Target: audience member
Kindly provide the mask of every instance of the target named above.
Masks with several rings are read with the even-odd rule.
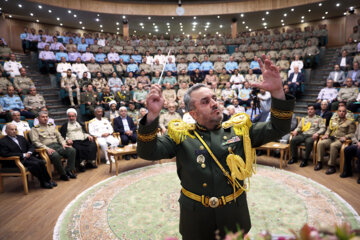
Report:
[[[324,100],[326,100],[327,101],[329,106],[328,107],[330,108],[332,102],[337,98],[338,92],[336,88],[335,89],[333,85],[334,81],[332,79],[328,79],[326,85],[326,87],[321,89],[318,95],[316,104],[315,105],[316,109],[320,109],[320,103]]]

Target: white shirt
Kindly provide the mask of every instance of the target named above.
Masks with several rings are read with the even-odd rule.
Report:
[[[154,60],[153,56],[146,56],[146,64],[148,64],[152,66],[154,62]]]
[[[70,63],[61,63],[63,62],[57,64],[57,72],[60,73],[67,73],[65,72],[69,69],[72,69],[72,67]]]
[[[4,63],[4,70],[7,72],[11,72],[15,75],[20,75],[19,69],[23,67],[22,66],[20,62],[14,61],[9,60]]]
[[[340,66],[346,67],[346,57],[342,57],[341,59]]]
[[[11,123],[15,125],[16,125],[17,129],[17,135],[19,135],[24,136],[24,132],[26,131],[30,131],[31,130],[27,121],[23,121],[17,122],[13,120]],[[6,125],[5,125],[2,130],[2,134],[4,135],[8,135],[6,133]]]
[[[291,82],[294,83],[295,83],[297,79],[298,73],[294,73],[293,77]]]
[[[183,121],[189,124],[195,124],[196,122],[189,113],[185,113],[183,116]]]
[[[159,64],[164,64],[162,65],[166,64],[166,57],[163,55],[155,55],[154,59],[154,63],[156,60],[159,60]]]
[[[86,65],[82,63],[74,63],[71,68],[73,72],[80,73],[87,72],[89,71]]]
[[[124,118],[121,117],[124,128],[124,130],[125,132],[130,130],[128,122],[126,117]]]
[[[109,122],[107,118],[103,118],[100,120],[96,118],[93,118],[89,123],[89,132],[92,136],[101,137],[102,137],[102,134],[107,133],[111,134],[113,133],[113,129],[110,122]]]
[[[119,61],[119,57],[118,53],[114,52],[114,53],[109,52],[111,53],[108,53],[107,57],[108,57],[109,62],[113,62],[114,61],[118,62]]]
[[[56,60],[56,58],[53,52],[51,51],[41,51],[39,55],[39,59],[50,60]]]
[[[104,48],[106,41],[105,39],[104,39],[98,39],[98,45],[103,46]]]

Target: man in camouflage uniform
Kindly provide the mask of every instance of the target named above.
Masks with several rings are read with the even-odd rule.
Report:
[[[298,151],[297,147],[302,143],[306,144],[305,145],[305,156],[300,165],[301,168],[307,166],[310,154],[313,149],[313,143],[320,135],[324,133],[326,128],[325,123],[321,117],[315,114],[315,105],[308,105],[308,110],[307,108],[308,115],[302,118],[298,124],[297,128],[291,133],[293,137],[290,143],[291,155],[291,159],[287,164],[292,164],[298,162]]]
[[[21,68],[20,71],[20,76],[16,76],[14,79],[14,84],[15,88],[19,94],[23,95],[24,94],[28,94],[29,92],[30,87],[34,86],[34,84],[32,80],[28,77],[26,75],[26,70],[25,68]]]
[[[356,128],[355,122],[351,119],[346,118],[346,106],[339,106],[337,113],[338,113],[338,118],[331,119],[327,130],[317,145],[317,164],[313,170],[318,171],[322,168],[322,164],[324,160],[325,149],[330,148],[330,155],[328,163],[328,168],[325,174],[332,174],[336,172],[336,160],[339,154],[339,151],[342,145],[346,140],[350,140],[353,136],[355,132]]]
[[[75,170],[75,164],[76,150],[67,144],[60,134],[56,129],[55,125],[48,123],[48,112],[40,112],[38,117],[39,121],[39,125],[34,126],[31,130],[30,135],[31,140],[37,148],[45,148],[48,155],[55,168],[60,175],[60,179],[67,181],[71,178],[76,178],[76,175],[71,171]],[[62,160],[63,156],[67,158],[67,164],[65,168],[62,165]]]
[[[46,106],[46,103],[44,97],[41,95],[39,93],[38,95],[35,87],[30,87],[29,93],[30,94],[26,96],[23,102],[24,103],[24,107],[29,111],[31,111],[36,117],[41,108]]]
[[[80,89],[79,85],[75,76],[73,76],[71,71],[70,68],[67,72],[67,76],[62,78],[61,81],[61,88],[65,89],[68,92],[71,106],[75,106],[73,98],[73,90],[75,90],[77,95],[78,103],[79,106],[80,104]]]

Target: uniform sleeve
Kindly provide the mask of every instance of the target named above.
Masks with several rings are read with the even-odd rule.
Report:
[[[352,139],[356,130],[356,125],[354,121],[353,120],[349,126],[349,129],[348,134],[347,134],[344,136],[348,139]]]
[[[157,127],[159,123],[159,118],[155,119],[151,124],[145,126],[147,115],[145,115],[139,123],[139,126],[137,142],[137,152],[140,157],[147,160],[158,160],[172,158],[176,155],[176,150],[177,146],[175,142],[167,135],[159,137],[157,135]]]
[[[301,132],[302,128],[302,123],[303,119],[302,117],[298,124],[295,130],[295,131],[300,132]]]
[[[291,123],[295,102],[295,98],[286,94],[286,100],[282,100],[274,98],[272,98],[271,117],[269,122],[263,122],[254,124],[250,129],[250,134],[252,145],[252,147],[257,147],[262,145],[268,142],[275,141],[279,139],[290,131]]]
[[[326,129],[326,125],[323,119],[321,118],[319,118],[319,128],[320,128],[316,133],[320,135],[324,133]]]

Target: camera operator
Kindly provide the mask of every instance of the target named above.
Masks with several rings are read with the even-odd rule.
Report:
[[[257,95],[258,101],[259,99],[260,106],[260,110],[264,112],[264,111],[266,112],[270,111],[271,105],[271,94],[269,92],[262,89],[260,89],[259,93]]]

